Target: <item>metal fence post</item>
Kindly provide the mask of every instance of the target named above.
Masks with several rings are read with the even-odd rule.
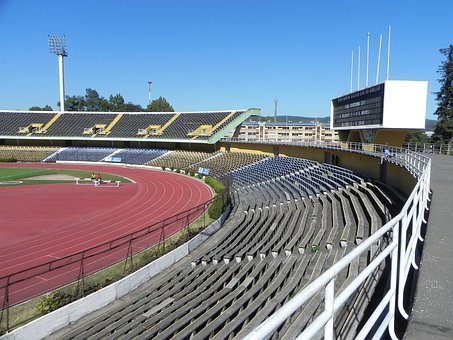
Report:
[[[400,241],[399,235],[401,227],[402,221],[401,219],[393,228],[393,242],[397,243],[397,245],[392,251],[391,260],[390,283],[390,289],[393,293],[389,303],[389,311],[391,316],[388,327],[389,332],[391,339],[397,340],[398,338],[395,332],[395,317],[397,306],[397,296],[398,292],[397,288],[398,280],[398,272],[402,273],[398,269],[399,260],[398,257],[399,253],[398,251],[401,246]]]

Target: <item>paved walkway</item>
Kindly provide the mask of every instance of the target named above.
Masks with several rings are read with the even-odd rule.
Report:
[[[408,328],[405,336],[406,340],[419,339],[453,339],[453,156],[432,155],[431,188],[433,192],[432,202],[425,240],[423,255],[421,263],[417,290]]]

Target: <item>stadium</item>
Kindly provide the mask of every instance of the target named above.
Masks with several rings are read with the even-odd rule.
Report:
[[[123,177],[94,186],[89,178],[80,178],[59,186],[72,203],[85,200],[75,192],[88,189],[91,197],[98,194],[107,207],[88,211],[94,223],[82,222],[60,230],[81,230],[81,238],[66,249],[51,250],[28,266],[3,271],[0,279],[1,325],[5,339],[48,338],[52,339],[93,338],[197,338],[300,339],[317,338],[401,338],[404,333],[413,297],[431,196],[430,185],[431,159],[401,146],[404,133],[401,122],[407,123],[405,114],[424,115],[426,103],[426,82],[386,82],[356,94],[332,99],[331,125],[340,130],[340,142],[313,142],[245,141],[238,138],[239,128],[246,119],[261,114],[259,109],[169,113],[60,112],[0,111],[0,158],[18,160],[20,167],[75,169]],[[11,327],[10,315],[28,299],[65,287],[70,284],[83,292],[79,299],[19,327]],[[90,275],[114,264],[132,269],[118,281],[109,283],[99,290],[85,294],[83,288]],[[165,247],[175,235],[182,235],[171,250],[138,267],[133,265],[139,255]],[[224,184],[225,190],[203,192],[203,178],[213,178]],[[163,207],[159,219],[153,220],[153,213],[147,210],[147,205]],[[413,119],[407,129],[419,128],[420,120]],[[400,110],[400,122],[393,119],[393,110]],[[135,225],[126,221],[143,218],[143,223]],[[11,183],[0,190],[18,190]],[[158,194],[139,196],[133,191]],[[405,111],[395,98],[410,108]],[[391,154],[384,158],[384,148]],[[79,210],[90,209],[88,204]]]

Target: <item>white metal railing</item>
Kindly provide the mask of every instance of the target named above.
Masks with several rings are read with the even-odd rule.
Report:
[[[373,338],[380,338],[388,330],[391,339],[399,339],[395,333],[395,318],[397,313],[407,319],[408,315],[403,305],[403,299],[410,268],[418,269],[415,256],[418,242],[423,240],[421,236],[421,229],[428,206],[430,187],[431,160],[423,155],[403,148],[393,148],[381,145],[354,143],[337,143],[328,145],[316,143],[289,143],[293,145],[332,149],[353,152],[358,152],[381,157],[385,148],[389,149],[392,156],[384,160],[396,163],[404,167],[419,180],[399,214],[364,241],[289,301],[246,336],[246,339],[261,339],[270,336],[293,314],[319,292],[324,292],[324,311],[306,327],[297,339],[308,339],[322,331],[325,339],[334,339],[334,318],[341,308],[358,290],[364,281],[389,257],[390,261],[390,284],[385,294],[357,335],[356,339],[363,339],[369,336],[370,331],[373,330]],[[363,253],[368,251],[381,241],[385,234],[391,239],[363,271],[340,292],[335,292],[334,287],[335,279],[340,272],[348,267],[351,262]],[[223,141],[240,142],[242,140],[228,139]],[[271,144],[283,145],[283,142],[267,142]],[[264,141],[256,141],[262,145]],[[242,141],[248,144],[252,141]]]
[[[453,155],[453,141],[449,142],[451,143],[445,144],[423,143],[417,143],[413,142],[404,144],[404,148],[408,149],[412,151],[424,153],[435,154],[449,155]]]

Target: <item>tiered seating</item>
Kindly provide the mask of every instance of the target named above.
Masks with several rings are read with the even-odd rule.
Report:
[[[60,148],[56,147],[37,147],[29,146],[31,147],[25,146],[0,146],[0,159],[4,159],[11,158],[15,159],[21,162],[38,162],[42,161],[49,156],[54,153]]]
[[[101,161],[108,162],[117,162],[129,164],[140,164],[138,165],[144,164],[159,157],[166,154],[169,150],[159,149],[134,149],[128,148],[130,149],[120,149],[111,154]]]
[[[236,205],[234,214],[227,220],[222,228],[189,256],[151,280],[121,302],[112,305],[86,322],[80,322],[54,336],[64,338],[97,338],[104,337],[127,338],[241,338],[340,259],[382,224],[388,213],[386,203],[380,201],[379,197],[386,197],[384,191],[378,192],[378,187],[342,171],[340,167],[332,170],[317,163],[283,157],[272,157],[256,161],[232,172],[234,176],[232,196]],[[380,276],[377,271],[347,304],[335,322],[335,333],[342,338],[353,338],[355,330]],[[323,294],[317,294],[279,329],[274,338],[293,339],[304,329],[309,321],[323,310]],[[380,250],[377,245],[370,252],[353,261],[347,269],[340,274],[335,283],[336,291],[341,291]],[[223,155],[232,155],[222,153],[201,164],[211,163],[211,169],[221,169]],[[313,194],[307,195],[309,189]]]
[[[220,176],[233,170],[256,162],[267,157],[264,155],[239,152],[227,152],[225,153],[221,153],[215,157],[210,158],[198,163],[194,166],[187,169],[196,171],[199,167],[207,168],[210,169],[210,175],[221,177]]]
[[[193,139],[206,140],[213,136],[235,119],[238,126],[240,116],[247,116],[244,111],[228,111],[169,113],[139,112],[124,113],[96,112],[71,112],[57,113],[49,112],[0,112],[0,136],[32,135],[36,137],[76,137],[95,138],[160,139],[173,140],[178,139],[189,140]],[[216,140],[222,137],[217,135]]]
[[[203,160],[215,157],[216,153],[199,152],[185,151],[179,150],[169,152],[161,157],[157,159],[152,160],[146,163],[146,165],[153,166],[169,168],[180,169],[186,169],[193,165],[195,169],[195,165],[199,163]]]
[[[245,111],[235,111],[232,116],[220,126],[219,126],[214,130],[207,131],[210,133],[206,135],[192,135],[201,125],[205,125],[215,127],[215,126],[233,113],[230,111],[225,111],[223,112],[207,112],[185,113],[181,113],[173,123],[167,128],[162,136],[156,136],[156,138],[173,139],[185,139],[190,138],[207,139],[227,124],[241,115]]]
[[[66,113],[61,116],[47,131],[46,136],[84,136],[85,129],[89,129],[97,125],[109,125],[115,118],[117,114],[111,113],[95,113],[88,112],[84,113]],[[89,137],[97,132],[94,130],[89,134],[85,134]]]
[[[0,135],[10,136],[19,135],[32,132],[33,131],[19,132],[20,128],[27,127],[33,124],[40,124],[45,125],[55,115],[54,113],[36,112],[0,112]]]
[[[67,161],[78,161],[97,162],[114,153],[118,149],[114,148],[97,148],[93,147],[87,148],[71,147],[61,149],[46,159],[46,162]]]
[[[138,135],[138,130],[146,130],[150,126],[163,126],[175,115],[171,113],[131,113],[129,114],[124,114],[121,118],[120,122],[111,130],[109,137],[120,138],[133,138],[149,136],[149,134],[147,133],[143,135]],[[150,136],[153,138],[155,136]]]

